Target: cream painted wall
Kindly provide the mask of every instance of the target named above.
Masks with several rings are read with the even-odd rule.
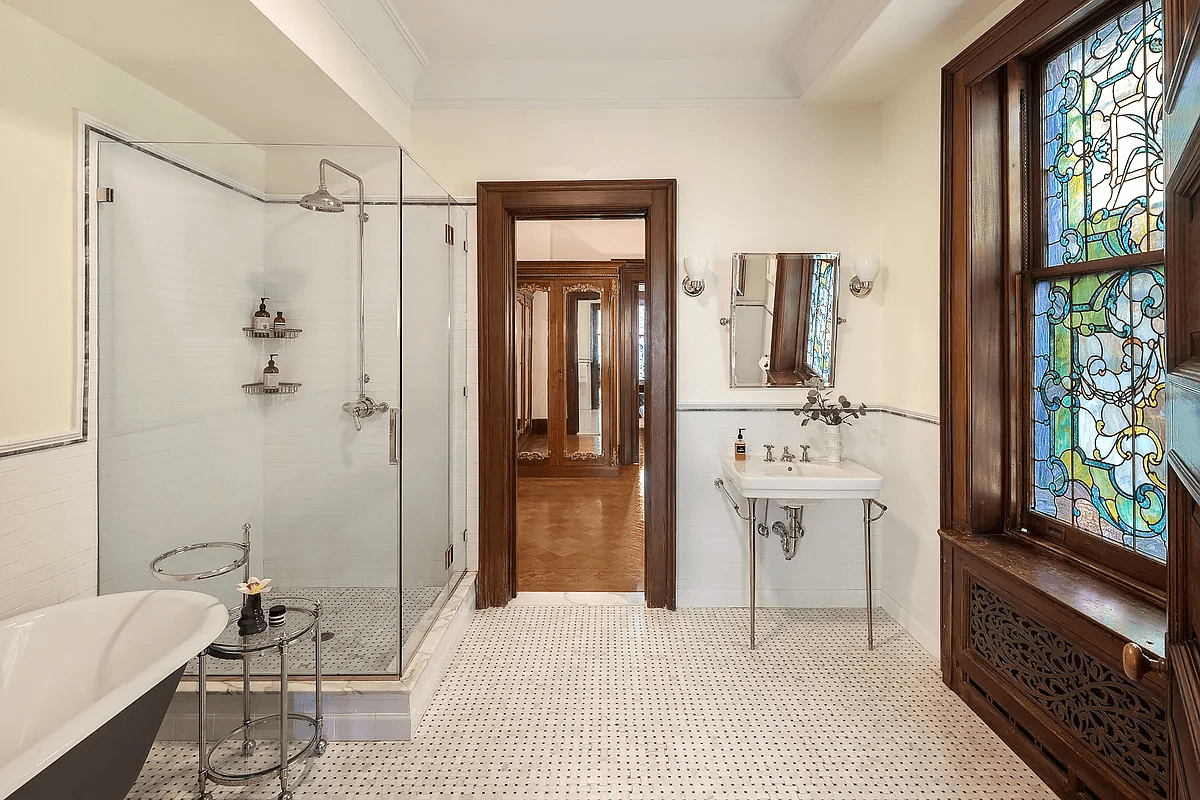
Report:
[[[881,109],[882,169],[876,188],[880,192],[883,235],[881,254],[882,269],[873,296],[882,310],[882,402],[923,413],[938,415],[940,362],[939,342],[940,224],[941,132],[941,68],[1014,8],[1021,0],[1006,0],[975,27],[958,39],[925,51],[922,61],[884,102]]]
[[[872,296],[882,310],[881,365],[881,403],[937,416],[939,412],[940,382],[940,274],[941,68],[1017,5],[1020,0],[1008,0],[983,21],[957,40],[927,51],[922,61],[882,105],[882,169],[878,189],[882,200],[883,268]],[[884,606],[933,653],[937,652],[940,626],[939,433],[937,426],[894,417],[882,435],[882,445],[889,458],[882,462],[889,513],[878,524],[881,559],[880,580]]]
[[[876,192],[880,162],[878,108],[870,107],[804,109],[791,105],[763,104],[742,108],[549,109],[422,110],[414,115],[414,155],[454,196],[474,195],[476,181],[519,179],[596,179],[673,177],[678,179],[678,256],[707,256],[713,260],[704,294],[697,300],[678,294],[678,401],[801,405],[806,389],[730,389],[727,367],[728,338],[718,319],[728,315],[730,286],[729,255],[738,250],[813,250],[842,252],[847,264],[855,255],[878,254],[881,243]],[[853,300],[845,291],[840,314],[849,321],[840,328],[838,388],[855,400],[877,402],[879,391],[878,341],[882,314],[878,302]],[[849,268],[842,268],[842,285],[849,281]]]
[[[59,433],[72,427],[76,376],[76,108],[147,139],[236,139],[230,133],[4,5],[0,4],[0,52],[5,52],[6,69],[0,72],[0,170],[6,186],[16,189],[0,197],[0,443]]]
[[[233,140],[232,134],[0,3],[0,52],[5,53],[6,69],[0,72],[0,175],[9,191],[0,196],[0,441],[62,431],[71,427],[76,367],[76,160],[75,113],[77,109],[146,138]],[[0,616],[96,592],[96,454],[94,441],[0,460]]]

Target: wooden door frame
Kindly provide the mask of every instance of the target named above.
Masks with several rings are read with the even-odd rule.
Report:
[[[481,608],[503,606],[516,595],[516,505],[517,475],[514,384],[515,379],[514,316],[516,292],[515,224],[517,220],[588,218],[645,218],[647,276],[647,364],[645,502],[645,596],[647,607],[676,608],[675,417],[676,180],[657,180],[480,182],[477,186],[479,295],[478,357],[479,373],[479,570],[477,580],[477,605]]]
[[[645,283],[646,270],[643,261],[631,261],[623,264],[620,269],[619,288],[619,317],[618,339],[619,393],[618,438],[620,450],[620,463],[623,467],[640,461],[639,406],[639,396],[637,374],[638,353],[637,344],[639,283]]]

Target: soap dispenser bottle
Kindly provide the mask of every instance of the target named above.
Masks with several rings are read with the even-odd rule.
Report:
[[[734,457],[736,461],[745,461],[747,457],[747,452],[746,441],[743,437],[744,428],[739,428],[737,437],[734,444]]]
[[[287,329],[287,323],[283,314],[282,311],[278,311],[273,323],[274,336],[279,337],[283,337]]]
[[[271,353],[268,365],[263,369],[263,385],[265,390],[273,390],[278,389],[279,383],[279,369],[275,366],[274,358],[279,354]]]
[[[271,328],[271,317],[265,305],[266,300],[271,299],[268,297],[262,297],[258,311],[256,311],[253,317],[253,328],[256,333],[269,333]]]

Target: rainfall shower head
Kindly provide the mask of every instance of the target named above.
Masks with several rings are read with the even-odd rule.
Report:
[[[341,201],[328,192],[323,180],[318,190],[305,196],[299,201],[299,205],[305,209],[322,212],[344,212],[344,205]]]

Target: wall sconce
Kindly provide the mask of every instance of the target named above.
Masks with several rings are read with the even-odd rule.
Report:
[[[703,257],[683,258],[685,276],[682,283],[683,292],[691,297],[698,297],[704,290],[705,286],[703,276],[708,267],[709,259]]]
[[[856,259],[854,266],[856,275],[851,278],[849,285],[850,291],[855,297],[862,298],[869,295],[873,287],[873,283],[880,269],[880,260],[874,256]]]

